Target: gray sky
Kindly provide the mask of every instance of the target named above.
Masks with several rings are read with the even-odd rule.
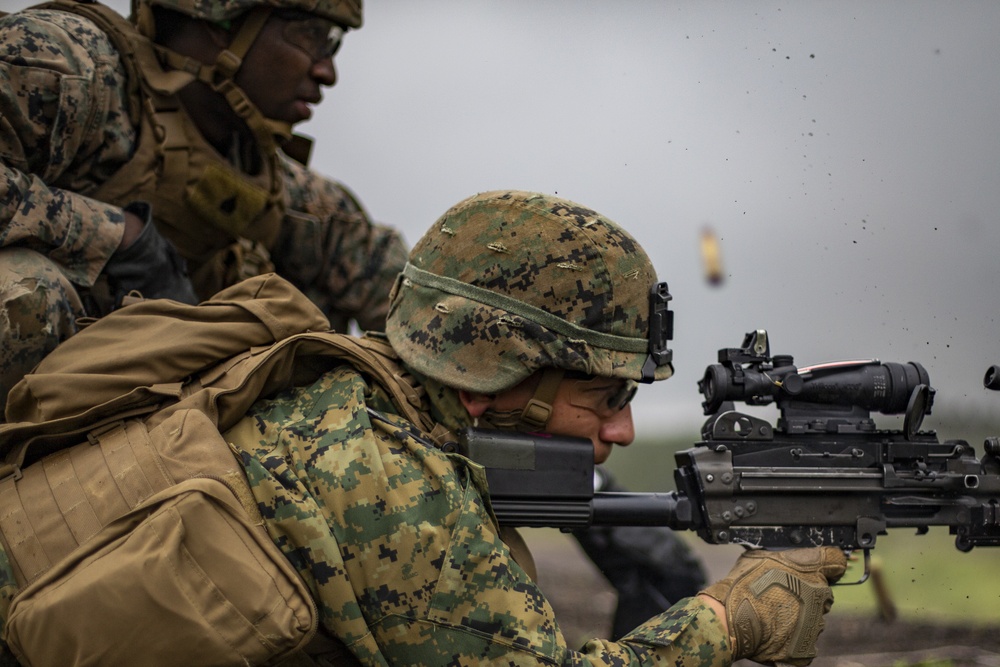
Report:
[[[928,368],[939,406],[971,399],[995,411],[1000,395],[982,389],[983,371],[1000,360],[997,253],[1000,249],[1000,79],[994,70],[1000,59],[1000,2],[708,2],[432,1],[408,2],[368,2],[365,28],[347,38],[338,64],[341,80],[308,128],[319,140],[315,164],[354,187],[376,218],[399,226],[412,244],[447,206],[476,191],[513,187],[556,193],[597,209],[629,228],[646,248],[674,296],[676,376],[639,394],[636,411],[639,431],[702,420],[696,383],[720,347],[736,347],[750,329],[768,328],[774,352],[793,354],[800,365],[845,358],[876,357],[886,361],[919,361]],[[697,242],[705,224],[721,237],[727,281],[717,289],[705,284]]]
[[[602,212],[630,230],[644,245],[670,289],[676,314],[674,379],[639,392],[635,409],[640,433],[702,421],[696,383],[720,347],[736,347],[750,329],[768,328],[773,352],[793,354],[800,365],[847,358],[877,357],[885,361],[919,361],[929,369],[940,409],[965,401],[999,415],[1000,395],[981,388],[983,372],[1000,359],[998,339],[1000,224],[1000,76],[999,2],[705,2],[545,0],[368,0],[363,30],[349,34],[338,59],[340,81],[303,130],[318,139],[312,166],[352,187],[376,219],[399,227],[411,245],[448,206],[478,191],[511,187],[558,194]],[[720,236],[727,281],[716,289],[705,283],[700,261],[698,236],[707,224]]]

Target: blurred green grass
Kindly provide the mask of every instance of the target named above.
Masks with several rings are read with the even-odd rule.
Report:
[[[979,547],[965,554],[957,550],[947,528],[933,528],[924,536],[904,529],[890,530],[888,535],[880,536],[872,553],[873,565],[883,571],[887,590],[900,618],[910,621],[926,621],[988,625],[1000,624],[1000,580],[995,575],[1000,564],[1000,549]],[[860,613],[873,616],[879,613],[873,585],[870,581],[858,586],[838,586],[834,588],[835,613]],[[857,580],[862,571],[860,559],[852,564],[844,581]]]
[[[1000,625],[1000,548],[979,547],[968,553],[958,552],[947,528],[932,528],[927,535],[918,535],[910,529],[894,529],[879,538],[872,554],[874,563],[882,569],[887,590],[900,620]],[[700,440],[697,433],[679,433],[640,440],[613,455],[607,465],[619,482],[632,491],[665,491],[673,489],[674,452],[691,446]],[[1000,433],[1000,419],[994,420],[990,415],[938,415],[931,427],[938,431],[940,439],[966,438],[982,455],[982,434]],[[877,615],[879,610],[872,581],[856,586],[837,586],[834,590],[836,601],[833,614]],[[858,559],[851,567],[844,581],[857,581],[862,573],[860,554]],[[725,547],[699,545],[698,552],[706,555]],[[692,544],[701,541],[693,534],[689,534]]]

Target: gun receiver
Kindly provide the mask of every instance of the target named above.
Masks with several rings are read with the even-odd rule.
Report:
[[[931,526],[948,526],[959,550],[1000,544],[1000,438],[988,438],[982,460],[965,440],[939,441],[934,432],[919,431],[923,417],[931,412],[934,395],[926,370],[918,363],[884,363],[874,359],[796,368],[790,356],[771,356],[766,331],[748,333],[741,348],[719,350],[719,364],[709,366],[699,384],[706,416],[701,442],[676,454],[675,491],[663,493],[594,493],[592,447],[590,441],[554,436],[469,429],[458,444],[463,454],[485,465],[493,510],[501,524],[575,529],[593,525],[659,525],[694,530],[708,543],[738,543],[767,549],[827,545],[868,551],[889,528],[911,527],[924,534]],[[734,410],[734,400],[750,405],[775,404],[781,414],[775,426],[763,419]],[[904,414],[903,430],[878,429],[869,413]],[[991,368],[983,384],[1000,386],[997,367]]]

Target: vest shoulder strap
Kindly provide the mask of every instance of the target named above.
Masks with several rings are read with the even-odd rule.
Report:
[[[294,335],[268,346],[249,349],[202,372],[185,383],[176,403],[167,405],[148,417],[147,421],[154,426],[178,410],[193,409],[212,415],[220,431],[226,431],[242,418],[257,399],[283,389],[313,382],[323,373],[337,365],[346,362],[384,388],[395,406],[403,417],[427,432],[433,431],[435,426],[425,406],[424,391],[405,370],[387,342],[368,336],[361,338],[334,332],[308,331]]]

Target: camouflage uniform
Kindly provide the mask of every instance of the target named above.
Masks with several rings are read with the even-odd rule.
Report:
[[[93,286],[120,242],[124,227],[122,210],[89,197],[130,158],[136,146],[137,129],[129,120],[125,69],[107,36],[88,20],[61,11],[25,10],[0,19],[0,262],[0,340],[0,396],[6,397],[5,375],[18,380],[18,373],[33,366],[54,344],[73,333],[84,308],[70,291]],[[277,271],[313,298],[339,328],[354,317],[362,328],[381,328],[387,310],[386,295],[406,256],[403,241],[393,229],[373,224],[344,186],[282,158],[287,213],[270,254]]]
[[[318,603],[322,627],[345,644],[363,664],[467,665],[471,664],[730,665],[730,641],[714,612],[698,598],[687,598],[636,628],[617,643],[594,639],[578,652],[567,646],[552,609],[532,579],[517,543],[498,527],[490,510],[483,468],[436,447],[473,423],[458,390],[493,392],[506,390],[540,369],[574,369],[627,380],[665,379],[672,372],[668,354],[653,358],[669,337],[653,334],[650,288],[657,280],[648,257],[629,234],[595,212],[555,198],[517,191],[478,194],[450,209],[415,246],[393,292],[386,336],[425,400],[416,423],[395,406],[382,382],[345,363],[314,382],[260,402],[225,435],[239,454],[272,538],[302,575]]]
[[[348,366],[340,366],[312,384],[261,402],[226,435],[240,449],[243,464],[271,535],[314,592],[323,629],[341,640],[364,665],[556,664],[713,666],[731,664],[731,648],[716,615],[697,598],[685,599],[632,631],[617,643],[594,639],[578,651],[568,647],[549,603],[501,539],[484,498],[483,470],[458,456],[442,453],[412,424],[397,415],[383,390]],[[432,392],[434,416],[454,428],[461,424],[453,394]]]

